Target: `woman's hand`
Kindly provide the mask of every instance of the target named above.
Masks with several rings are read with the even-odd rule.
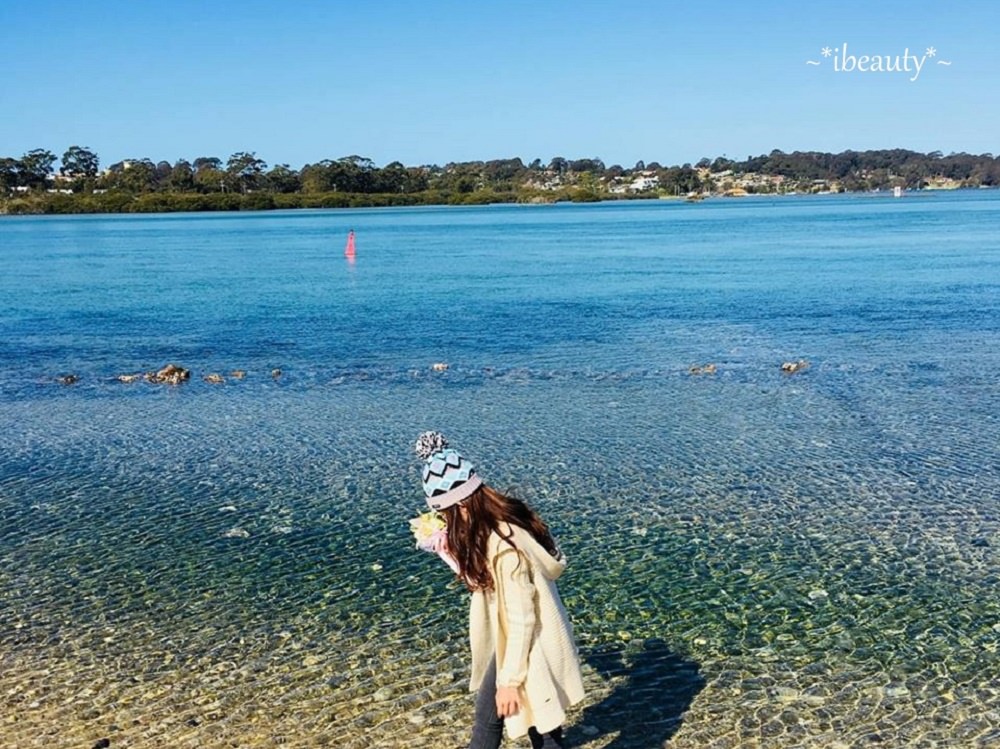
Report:
[[[517,687],[502,686],[498,686],[496,693],[496,701],[497,713],[499,717],[503,718],[512,716],[518,713],[521,707],[521,701]]]
[[[447,542],[447,535],[443,532],[438,532],[432,536],[429,542],[429,550],[435,553],[449,553]]]

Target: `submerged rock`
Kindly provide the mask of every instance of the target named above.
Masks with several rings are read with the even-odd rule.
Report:
[[[799,691],[790,687],[778,686],[773,688],[772,693],[773,698],[778,702],[784,704],[789,704],[797,701],[800,699],[801,695]]]
[[[283,373],[281,369],[279,368],[275,368],[271,370],[271,375],[273,379],[277,379],[281,377]]]
[[[215,384],[222,384],[225,382],[225,378],[221,374],[215,373],[211,373],[204,376],[203,379],[206,383]]]
[[[116,380],[122,383],[127,384],[133,383],[141,379],[143,375],[139,373],[131,373],[127,374],[121,374],[116,376]]]
[[[79,381],[79,377],[74,374],[65,374],[67,375],[62,375],[56,378],[58,383],[64,385],[71,385],[75,384]]]
[[[444,362],[437,362],[432,365],[432,370],[435,371],[440,372],[448,370],[450,365]]]
[[[247,374],[245,370],[237,369],[230,372],[230,376],[236,379],[241,380],[245,378]]]

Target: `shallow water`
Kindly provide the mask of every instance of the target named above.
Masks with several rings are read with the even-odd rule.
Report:
[[[967,747],[1000,745],[1000,507],[998,358],[1000,195],[972,194],[597,205],[126,217],[10,218],[0,221],[0,414],[0,747],[90,746],[107,737],[113,747],[460,746],[471,714],[464,628],[466,599],[439,561],[412,548],[406,521],[422,509],[412,439],[426,427],[444,430],[492,483],[525,496],[550,522],[571,560],[561,588],[578,632],[590,696],[571,716],[570,738],[587,747],[861,746]],[[175,388],[114,381],[117,374],[155,369],[171,360],[192,368],[192,381]],[[358,232],[358,261],[349,265],[340,254],[348,227]],[[200,376],[237,368],[248,377],[210,386]],[[790,376],[779,365],[800,358],[811,366]],[[712,362],[716,375],[689,375],[689,366]],[[81,379],[70,387],[53,380],[71,371]]]

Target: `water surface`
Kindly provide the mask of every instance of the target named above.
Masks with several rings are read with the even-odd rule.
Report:
[[[115,747],[332,746],[436,747],[462,744],[473,705],[466,691],[465,595],[435,558],[412,549],[406,521],[422,509],[413,438],[427,427],[443,430],[492,483],[525,496],[548,519],[571,559],[561,587],[579,636],[591,696],[572,716],[571,740],[588,747],[860,746],[971,747],[1000,745],[1000,603],[998,320],[1000,304],[1000,198],[992,191],[885,198],[868,196],[599,204],[149,216],[5,217],[0,233],[0,746],[88,746],[107,736]],[[191,368],[192,380],[178,388],[117,382],[116,375],[156,369],[170,361]],[[344,236],[358,232],[357,262],[342,257]],[[810,367],[789,376],[779,366],[802,358]],[[688,368],[710,363],[716,375],[691,375]],[[222,386],[201,380],[212,371],[227,376]]]

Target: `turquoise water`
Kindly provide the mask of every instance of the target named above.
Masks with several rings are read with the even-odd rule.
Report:
[[[486,480],[525,496],[551,522],[571,561],[562,589],[577,628],[591,696],[572,716],[569,737],[585,747],[863,746],[1000,746],[1000,474],[996,446],[1000,438],[1000,193],[966,193],[641,203],[149,216],[5,217],[0,221],[0,690],[0,747],[88,746],[105,737],[115,747],[332,746],[438,747],[462,744],[469,716],[464,595],[435,558],[412,549],[406,521],[421,510],[418,465],[409,448],[417,432],[436,427],[473,458]],[[191,381],[175,387],[117,380],[172,362],[191,369]],[[350,228],[359,236],[355,264],[341,255]],[[780,364],[800,359],[810,366],[789,376]],[[711,364],[716,374],[690,374],[691,366]]]

